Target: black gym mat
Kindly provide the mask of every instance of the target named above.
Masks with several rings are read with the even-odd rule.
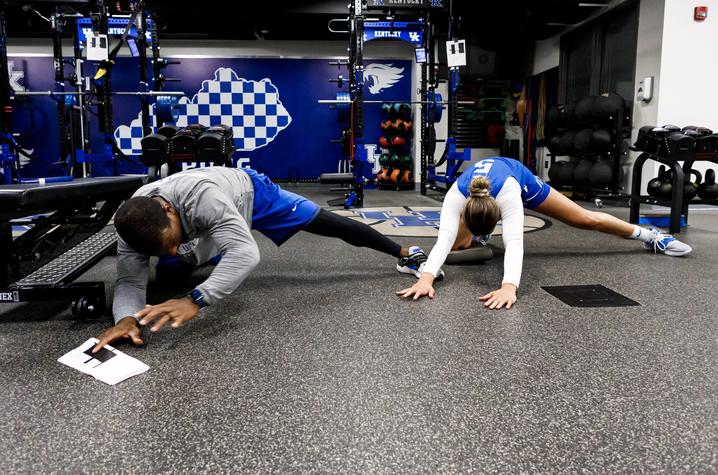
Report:
[[[574,307],[609,307],[640,306],[639,303],[624,296],[602,285],[578,285],[576,286],[547,286],[541,287],[546,291],[568,305]]]

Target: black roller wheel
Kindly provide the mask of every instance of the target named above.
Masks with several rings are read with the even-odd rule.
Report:
[[[98,318],[102,312],[101,306],[94,300],[86,296],[83,296],[72,302],[72,313],[74,317],[85,319]]]

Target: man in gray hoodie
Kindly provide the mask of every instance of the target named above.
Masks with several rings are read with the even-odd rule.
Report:
[[[397,257],[397,271],[420,276],[427,255],[418,247],[404,248],[369,226],[354,220],[326,211],[308,199],[282,189],[265,176],[253,170],[221,167],[212,167],[181,172],[142,187],[117,210],[114,222],[118,236],[117,275],[113,304],[115,325],[101,334],[94,351],[120,338],[129,338],[136,344],[142,344],[140,325],[152,324],[151,331],[157,331],[167,323],[177,327],[194,318],[201,309],[231,294],[260,261],[259,251],[250,229],[261,232],[279,245],[301,230],[319,235],[339,238],[355,246],[366,247]],[[156,305],[145,305],[150,256],[176,256],[187,264],[202,265],[218,255],[220,260],[208,278],[185,296]]]

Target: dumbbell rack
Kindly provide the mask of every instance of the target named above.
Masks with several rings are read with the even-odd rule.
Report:
[[[632,147],[632,150],[642,152],[636,160],[633,166],[632,187],[630,198],[630,211],[629,222],[638,224],[640,213],[640,205],[644,203],[670,207],[669,233],[675,234],[680,232],[681,217],[685,216],[685,223],[688,224],[688,214],[689,204],[701,204],[718,206],[718,200],[704,200],[700,199],[684,200],[684,177],[691,172],[694,161],[710,162],[718,164],[718,153],[712,159],[690,160],[685,160],[681,166],[679,161],[669,159],[656,154],[639,150]],[[642,182],[642,168],[649,159],[666,165],[672,172],[671,184],[672,188],[671,198],[660,198],[640,194]]]
[[[618,114],[605,122],[607,126],[610,121],[611,128],[608,129],[614,140],[610,153],[592,153],[592,152],[570,155],[577,158],[591,158],[608,155],[611,160],[612,177],[611,182],[608,187],[603,188],[591,186],[577,185],[556,185],[552,184],[550,185],[560,191],[568,191],[583,192],[589,194],[593,194],[595,198],[628,198],[628,195],[621,193],[622,185],[620,178],[621,160],[624,141],[630,134],[630,129],[625,126],[630,124],[630,116],[628,110],[622,114]],[[573,123],[571,128],[580,130],[580,126],[591,126],[595,123],[594,119],[589,121],[577,121]],[[556,155],[550,152],[549,153],[551,167],[556,163],[556,157],[566,155]],[[625,134],[628,130],[629,135]]]

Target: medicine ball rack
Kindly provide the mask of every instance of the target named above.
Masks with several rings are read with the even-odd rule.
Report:
[[[611,166],[612,177],[609,184],[605,187],[599,187],[588,185],[563,185],[548,182],[559,191],[569,191],[585,193],[594,197],[597,203],[601,203],[600,198],[624,199],[630,198],[625,193],[621,193],[622,188],[621,177],[621,158],[625,155],[624,148],[624,141],[630,137],[630,128],[631,119],[629,111],[621,106],[621,111],[603,119],[586,119],[582,120],[570,119],[569,124],[554,125],[555,120],[548,122],[552,129],[552,135],[559,131],[576,130],[593,127],[598,121],[610,133],[612,140],[608,151],[593,151],[589,150],[578,153],[565,154],[561,153],[555,153],[549,144],[549,154],[551,167],[555,164],[557,156],[564,156],[593,159],[607,156]],[[560,112],[562,115],[570,106],[565,104]]]

